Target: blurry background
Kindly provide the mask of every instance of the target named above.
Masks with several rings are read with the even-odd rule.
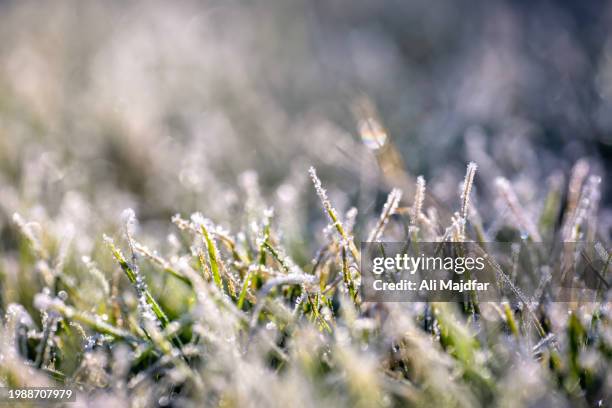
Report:
[[[69,1],[56,2],[0,1],[0,250],[10,248],[15,241],[7,227],[14,211],[44,223],[46,219],[76,235],[85,252],[125,207],[134,207],[146,228],[167,230],[171,214],[198,210],[228,227],[245,220],[239,217],[247,190],[260,186],[267,203],[275,206],[287,235],[301,239],[318,233],[325,222],[307,177],[308,166],[316,165],[334,203],[343,211],[356,204],[362,214],[377,211],[388,187],[380,183],[374,154],[360,140],[354,113],[355,102],[365,99],[376,109],[409,174],[423,174],[439,200],[455,210],[466,161],[474,160],[481,166],[476,185],[480,209],[492,219],[493,210],[487,210],[493,176],[504,175],[512,181],[522,201],[535,212],[545,192],[549,174],[566,174],[578,158],[586,158],[595,172],[603,176],[603,226],[609,230],[611,191],[606,177],[612,166],[612,5],[606,2],[498,1],[447,1],[272,0],[266,1],[97,2]]]

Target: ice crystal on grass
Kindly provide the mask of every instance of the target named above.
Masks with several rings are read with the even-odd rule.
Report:
[[[348,234],[352,234],[356,224],[357,220],[358,211],[356,207],[352,207],[346,212],[345,217],[345,227]]]
[[[42,244],[40,235],[41,227],[38,223],[28,222],[25,221],[20,214],[14,212],[12,219],[28,242],[32,247],[33,251],[38,254],[41,258],[46,259],[48,255],[47,254]]]
[[[374,242],[379,240],[384,231],[385,227],[389,221],[390,217],[395,214],[399,205],[401,199],[402,193],[399,189],[393,189],[389,194],[385,203],[378,221],[375,227],[371,232],[367,239],[368,242]]]
[[[126,274],[130,282],[133,286],[137,295],[138,307],[141,319],[158,324],[164,328],[169,322],[167,317],[151,294],[144,280],[136,263],[135,252],[132,257],[132,263],[128,262],[121,251],[116,247],[112,238],[104,235],[104,240],[121,268]],[[131,248],[133,248],[133,244],[130,244]],[[132,237],[127,238],[131,241]]]
[[[137,226],[137,221],[135,213],[133,209],[129,208],[122,211],[121,217],[124,227],[127,240],[131,250],[134,255],[133,239]]]
[[[94,279],[96,279],[97,283],[101,289],[104,296],[110,296],[110,287],[106,278],[103,273],[98,267],[94,261],[88,256],[83,256],[81,259],[83,263],[84,263]]]
[[[470,195],[472,188],[477,168],[477,166],[474,162],[470,162],[467,167],[462,189],[461,196],[461,209],[460,214],[463,219],[467,219],[469,205]]]
[[[365,146],[371,149],[376,150],[382,148],[385,144],[387,140],[387,134],[385,130],[378,121],[371,117],[369,117],[360,120],[358,124],[359,133]]]
[[[460,216],[462,220],[460,226],[459,235],[462,240],[465,235],[465,225],[467,222],[468,213],[470,202],[470,196],[472,189],[477,168],[477,166],[474,162],[470,162],[467,166],[466,172],[461,192],[461,203]]]
[[[498,178],[495,182],[500,195],[512,213],[521,230],[527,232],[534,242],[541,242],[541,237],[535,225],[520,204],[518,199],[509,181],[503,178]]]
[[[339,218],[335,209],[328,198],[326,190],[322,186],[321,180],[319,178],[314,167],[309,167],[309,174],[315,189],[315,191],[319,198],[331,224],[338,233],[340,240],[345,241],[350,248],[350,251],[356,261],[359,261],[360,257],[353,241],[351,237],[348,236]]]
[[[411,225],[416,225],[422,213],[423,205],[425,198],[426,183],[423,176],[417,176],[416,188],[414,198],[413,205],[410,210]]]
[[[323,206],[323,208],[333,226],[340,231],[342,227],[339,224],[338,217],[336,211],[333,207],[327,196],[327,192],[322,186],[321,181],[317,175],[316,170],[313,166],[309,168],[309,173],[316,192]]]

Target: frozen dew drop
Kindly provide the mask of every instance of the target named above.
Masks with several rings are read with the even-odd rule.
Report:
[[[68,295],[66,291],[62,290],[58,292],[58,295],[57,295],[60,300],[65,301],[68,299]]]
[[[387,134],[385,130],[379,122],[371,117],[359,120],[358,129],[363,142],[365,146],[372,150],[376,150],[384,146],[387,140]]]

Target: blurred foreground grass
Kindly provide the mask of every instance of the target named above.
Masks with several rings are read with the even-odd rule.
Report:
[[[497,303],[479,303],[473,298],[461,307],[452,303],[364,303],[358,291],[360,276],[358,241],[354,231],[357,210],[342,215],[333,207],[314,168],[310,176],[331,224],[323,230],[324,242],[311,262],[298,263],[290,257],[272,209],[263,202],[256,184],[250,185],[245,202],[245,222],[240,230],[226,230],[199,213],[171,218],[175,228],[159,251],[141,243],[150,239],[139,231],[133,210],[123,211],[121,227],[113,237],[93,237],[89,256],[75,251],[81,231],[57,224],[63,220],[28,221],[16,213],[12,219],[16,252],[2,253],[2,309],[5,316],[1,327],[0,376],[3,385],[13,387],[68,384],[79,389],[81,402],[95,405],[252,406],[401,406],[604,406],[609,403],[612,344],[608,285],[603,285],[598,298],[590,302],[557,303],[550,301],[546,284],[534,299]],[[420,178],[410,207],[402,207],[402,190],[392,191],[368,239],[408,239],[426,241],[461,241],[490,233],[483,231],[477,209],[469,203],[477,166],[469,164],[460,203],[450,225],[439,225],[433,208],[424,208],[425,182]],[[599,178],[587,177],[585,163],[575,165],[564,207],[558,198],[559,191],[551,190],[539,223],[527,219],[509,183],[502,179],[497,182],[518,234],[528,241],[537,235],[562,234],[561,240],[601,239],[592,209],[596,206]],[[605,277],[610,259],[605,241],[597,246],[605,266],[600,273]],[[548,259],[551,268],[564,260]]]

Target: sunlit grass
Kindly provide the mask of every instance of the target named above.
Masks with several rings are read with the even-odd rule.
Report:
[[[360,291],[359,235],[354,233],[354,211],[343,221],[329,199],[314,169],[309,172],[329,223],[325,244],[310,264],[299,265],[288,255],[271,210],[263,210],[244,231],[228,232],[195,213],[189,221],[177,215],[172,220],[177,228],[171,236],[174,247],[167,255],[141,244],[134,213],[128,211],[118,235],[99,241],[84,262],[76,262],[77,252],[58,250],[60,240],[42,227],[15,214],[13,227],[21,233],[19,260],[23,273],[42,273],[26,289],[3,277],[2,299],[11,298],[14,303],[3,305],[6,314],[2,328],[0,380],[10,386],[40,385],[43,377],[57,385],[71,385],[85,392],[100,390],[96,398],[118,398],[123,402],[231,404],[275,405],[297,391],[303,405],[329,404],[350,406],[397,405],[447,406],[553,404],[563,401],[573,404],[597,405],[605,400],[611,346],[608,301],[582,304],[549,303],[517,293],[518,303],[481,303],[471,296],[471,307],[458,308],[453,304],[436,303],[378,304],[363,301]],[[468,239],[479,231],[469,221],[477,212],[470,202],[477,167],[470,163],[451,226],[445,226],[424,209],[425,181],[419,177],[411,207],[401,207],[402,192],[393,189],[367,236],[374,240],[395,239],[404,231],[406,240],[430,242]],[[506,179],[497,184],[520,233],[527,230],[529,236],[554,234],[549,214],[541,214],[542,223],[531,222]],[[591,224],[586,216],[573,216],[571,235],[587,236]],[[578,196],[594,195],[595,184],[585,181]],[[598,243],[598,253],[608,264],[610,257],[604,243]],[[559,211],[549,198],[543,211]],[[128,259],[117,242],[124,242],[132,257]],[[589,211],[579,199],[574,211]],[[501,276],[512,289],[512,277]],[[40,375],[23,376],[24,370]],[[600,294],[607,299],[607,286]],[[105,296],[93,295],[100,289]]]

